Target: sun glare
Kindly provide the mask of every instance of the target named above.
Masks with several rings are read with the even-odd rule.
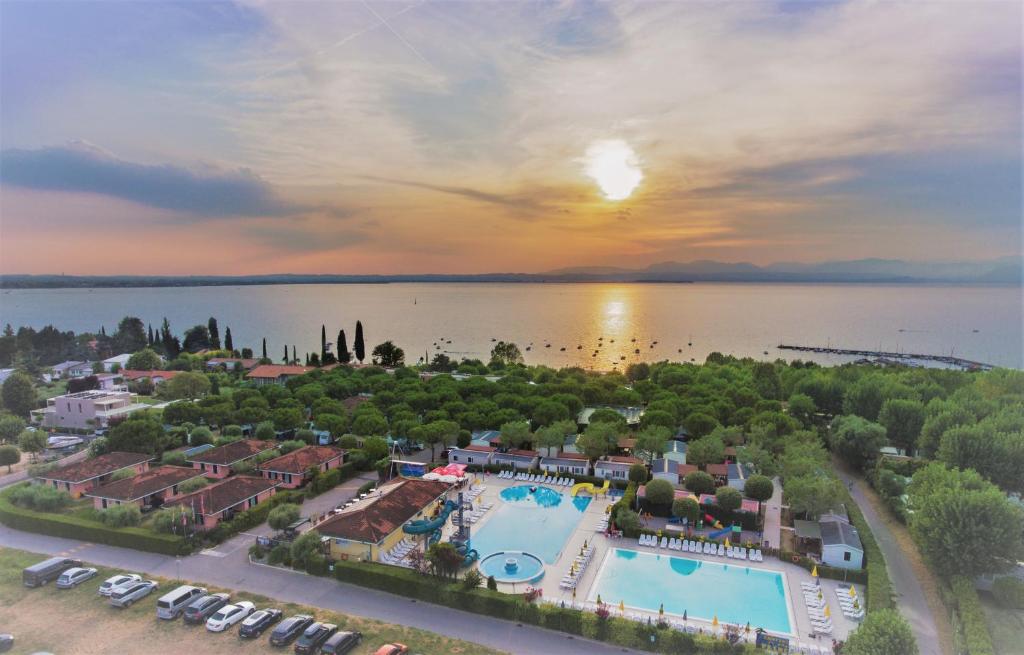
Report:
[[[586,151],[585,164],[585,173],[597,183],[606,199],[616,201],[626,199],[632,194],[643,178],[637,155],[625,140],[600,140],[591,144]]]

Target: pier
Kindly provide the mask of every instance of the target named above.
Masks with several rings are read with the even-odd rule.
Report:
[[[953,356],[879,351],[812,346],[792,345],[781,344],[776,347],[781,350],[788,350],[828,354],[867,357],[904,361],[928,361],[941,363],[961,368],[965,370],[993,370],[994,365]]]

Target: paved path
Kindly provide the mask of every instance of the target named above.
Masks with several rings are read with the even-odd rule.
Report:
[[[840,478],[850,489],[851,494],[861,510],[874,535],[885,558],[887,567],[897,599],[897,606],[910,624],[915,636],[921,655],[943,655],[935,622],[923,590],[913,567],[904,554],[899,544],[886,524],[878,515],[874,507],[864,494],[861,486],[863,482],[842,470],[836,470]]]

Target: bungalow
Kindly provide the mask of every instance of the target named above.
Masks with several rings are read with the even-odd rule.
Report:
[[[698,470],[698,466],[682,463],[672,458],[660,458],[652,462],[651,470],[653,478],[665,480],[676,486],[682,485],[685,477],[690,473]]]
[[[548,473],[555,474],[565,474],[575,476],[586,476],[590,474],[590,465],[589,458],[582,454],[562,451],[559,455],[540,458],[540,468]]]
[[[236,358],[214,357],[206,361],[206,368],[213,370],[222,368],[227,370],[242,371],[240,370],[249,371],[259,365],[259,360],[251,358]]]
[[[539,453],[534,450],[513,449],[506,452],[495,452],[492,457],[491,462],[494,466],[511,467],[517,470],[528,470],[536,468],[539,458]]]
[[[171,379],[183,372],[181,371],[153,370],[133,370],[123,369],[118,374],[126,381],[136,381],[144,379],[148,379],[152,382],[154,386]]]
[[[449,450],[448,458],[450,462],[470,465],[483,466],[488,465],[492,463],[492,457],[497,449],[491,446],[471,444],[461,448],[456,447]]]
[[[727,484],[741,492],[745,490],[745,482],[754,472],[753,467],[745,463],[727,463]]]
[[[290,378],[302,375],[312,370],[312,367],[288,365],[258,365],[246,375],[246,379],[252,381],[255,385],[260,386],[271,384],[282,384]]]
[[[723,485],[727,482],[729,470],[728,469],[728,464],[722,463],[720,464],[709,464],[705,465],[705,471],[714,478],[717,485]]]
[[[123,452],[114,452],[54,469],[38,476],[37,481],[67,492],[74,498],[79,498],[86,492],[109,481],[114,474],[124,470],[133,470],[137,474],[147,470],[152,456],[147,454]]]
[[[307,446],[262,463],[259,468],[264,478],[280,482],[281,487],[288,488],[296,488],[305,484],[310,479],[310,470],[315,468],[322,472],[339,467],[344,463],[344,459],[347,451],[342,449],[329,446]]]
[[[226,444],[222,446],[209,449],[194,456],[187,461],[191,463],[195,469],[201,470],[205,476],[213,478],[224,478],[232,474],[232,467],[242,462],[253,459],[262,452],[274,449],[276,446],[275,442],[243,439]]]
[[[827,565],[839,568],[850,569],[861,569],[863,565],[864,550],[857,530],[848,522],[838,517],[831,517],[819,521],[822,562]]]
[[[102,361],[102,369],[106,372],[114,372],[126,368],[131,355],[130,353],[125,353],[108,358]]]
[[[594,476],[608,479],[619,479],[623,480],[628,479],[629,468],[635,464],[642,464],[642,461],[637,458],[630,456],[607,456],[607,458],[596,461],[594,468]]]
[[[88,362],[69,360],[55,365],[50,368],[52,378],[55,379],[85,377],[93,374],[93,365]]]
[[[99,510],[122,504],[133,504],[143,507],[150,506],[157,507],[181,495],[178,487],[185,481],[201,477],[200,473],[191,468],[176,466],[160,466],[143,472],[131,477],[115,481],[95,488],[84,495],[93,498],[95,508]]]
[[[401,478],[390,482],[380,487],[365,500],[360,501],[328,517],[314,527],[322,536],[330,538],[330,555],[332,559],[347,560],[351,559],[376,561],[406,536],[401,527],[410,520],[428,518],[434,514],[446,498],[450,485],[442,482]]]
[[[216,527],[220,521],[232,519],[236,513],[248,510],[272,497],[280,483],[275,481],[253,476],[239,475],[216,482],[195,492],[180,497],[167,504],[191,508],[197,526],[203,529],[211,529]]]

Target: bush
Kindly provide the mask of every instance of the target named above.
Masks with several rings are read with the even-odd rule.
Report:
[[[340,466],[327,472],[317,475],[309,486],[306,494],[310,497],[314,497],[331,489],[354,476],[356,472],[354,467],[350,463],[345,463]]]
[[[993,585],[992,592],[997,602],[1004,607],[1014,609],[1024,609],[1024,581],[1011,576],[1005,576],[996,579]]]
[[[285,544],[279,544],[271,550],[268,556],[268,563],[275,565],[280,564],[290,565],[291,558],[289,546]]]
[[[236,437],[240,438],[244,435],[241,426],[232,424],[225,426],[222,430],[222,435],[229,437]]]
[[[629,481],[639,484],[645,484],[649,478],[647,467],[643,464],[638,463],[631,465],[628,474]]]
[[[715,489],[715,485],[713,477],[708,473],[701,471],[694,471],[685,476],[684,481],[684,485],[686,489],[696,494],[714,493]]]
[[[283,503],[274,508],[269,512],[267,520],[270,527],[276,530],[282,530],[300,518],[300,509],[299,505],[291,503]]]
[[[283,454],[287,454],[307,445],[305,442],[297,440],[288,440],[280,443],[278,450]]]
[[[178,506],[162,509],[156,512],[151,520],[151,526],[154,531],[165,534],[183,534],[192,532],[193,524],[194,521],[192,512],[183,507]]]
[[[358,496],[364,493],[368,493],[377,487],[379,483],[376,481],[369,481],[360,486],[355,494]]]
[[[862,623],[850,636],[843,649],[843,653],[850,655],[917,655],[918,649],[910,625],[896,609],[887,609],[869,614]]]
[[[742,494],[737,490],[731,487],[724,486],[717,489],[715,493],[717,507],[726,512],[733,512],[739,509],[742,503]]]
[[[179,491],[183,494],[191,493],[203,488],[209,484],[209,480],[206,478],[202,476],[186,480],[179,485]]]
[[[476,569],[471,567],[464,575],[461,582],[463,588],[468,590],[478,588],[483,581],[483,575]]]
[[[184,452],[180,451],[166,451],[161,458],[161,463],[165,465],[186,466],[186,458]]]
[[[135,526],[139,525],[142,517],[140,508],[134,504],[123,504],[114,506],[100,512],[99,517],[100,522],[109,527],[117,528]]]
[[[488,590],[494,591],[498,590],[497,582],[493,575],[487,577],[486,585]]]
[[[660,479],[655,479],[646,484],[645,489],[645,499],[647,503],[655,506],[668,508],[672,504],[674,497],[674,488],[670,482]]]
[[[55,512],[65,508],[73,501],[68,493],[43,485],[28,484],[15,487],[11,490],[8,496],[10,502],[17,506],[41,512]]]
[[[967,652],[971,655],[992,655],[994,650],[984,613],[979,597],[972,580],[963,576],[955,576],[950,583],[956,604]]]

